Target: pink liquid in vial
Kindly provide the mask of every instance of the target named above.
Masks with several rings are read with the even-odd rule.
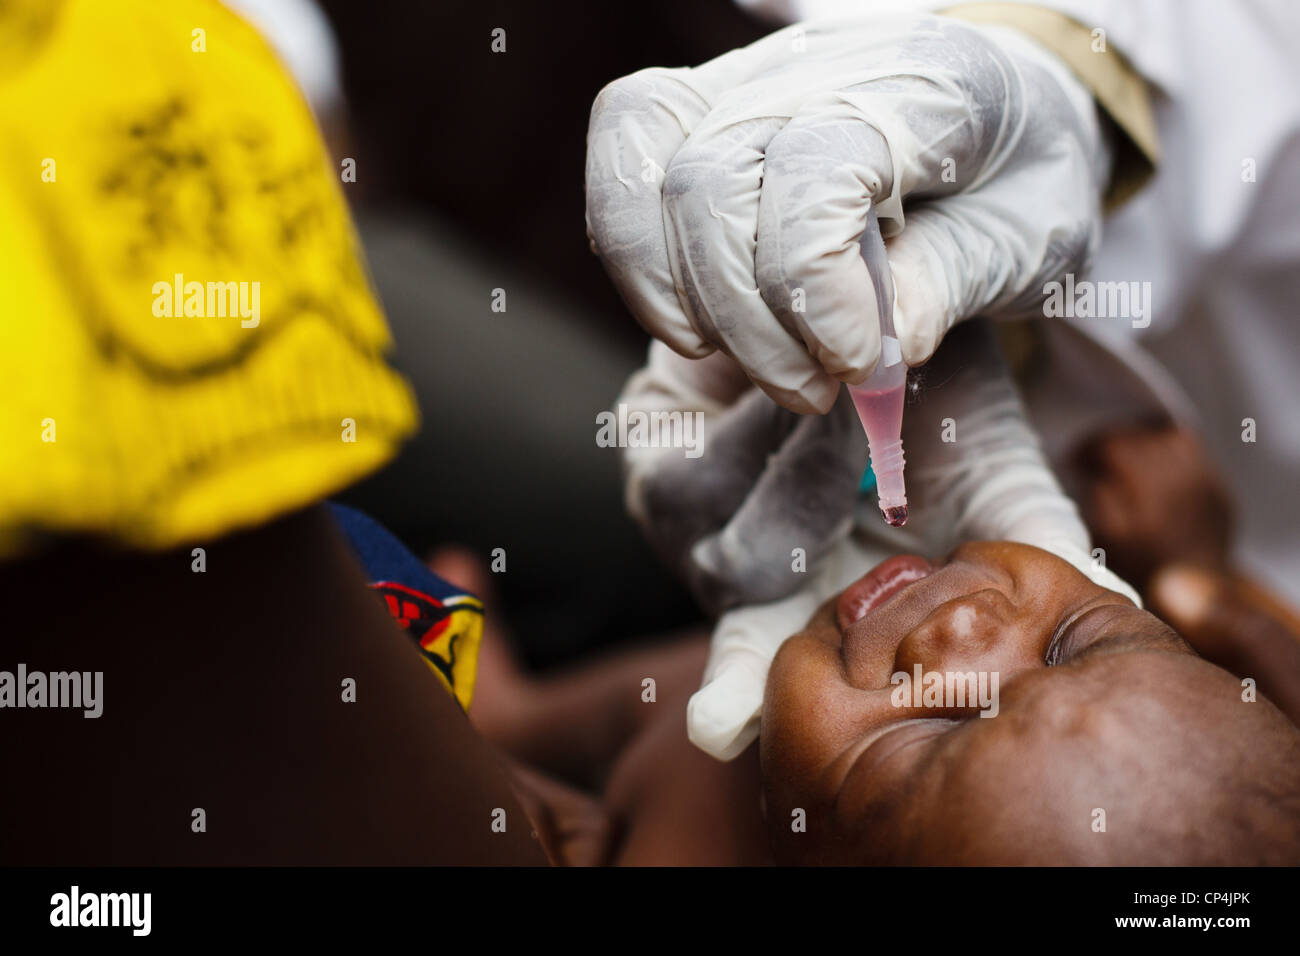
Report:
[[[884,389],[850,388],[851,397],[868,438],[871,463],[876,479],[880,511],[888,524],[897,527],[906,523],[908,514],[903,475],[904,459],[900,434],[905,391],[904,382],[897,387]]]
[[[893,389],[870,391],[854,388],[850,392],[859,417],[870,440],[876,441],[898,439],[900,435],[905,389],[902,385]]]

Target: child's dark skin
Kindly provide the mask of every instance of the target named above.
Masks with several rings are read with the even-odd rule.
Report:
[[[606,700],[605,685],[651,720],[613,760],[604,796],[621,837],[610,851],[605,820],[584,804],[530,787],[556,810],[555,840],[533,835],[504,768],[374,599],[326,516],[314,510],[209,545],[207,575],[192,574],[187,550],[147,558],[75,548],[8,568],[0,583],[10,615],[2,636],[6,660],[43,668],[105,671],[105,715],[90,722],[75,712],[9,711],[3,733],[11,765],[30,769],[23,785],[0,794],[0,858],[11,863],[541,863],[567,846],[576,862],[759,862],[763,857],[753,754],[724,766],[689,748],[682,725],[684,697],[695,682],[667,657],[610,668],[591,700]],[[1268,702],[1243,703],[1237,679],[1194,655],[1171,630],[1043,552],[1015,544],[981,544],[962,548],[944,568],[899,593],[840,634],[834,601],[782,649],[771,670],[762,736],[768,826],[779,860],[807,862],[1297,862],[1300,853],[1300,733]],[[883,741],[909,747],[862,757],[869,734],[913,716],[891,708],[889,673],[917,661],[927,669],[1000,671],[1000,715],[993,720],[931,710]],[[642,702],[641,679],[659,676],[659,703]],[[702,643],[681,646],[682,666],[700,667]],[[343,677],[357,680],[358,704],[339,698]],[[793,808],[806,810],[807,833],[789,832]],[[1093,808],[1107,810],[1107,833],[1092,832]],[[207,833],[191,829],[194,807],[206,810]],[[854,586],[840,603],[851,616],[862,589]],[[499,808],[511,823],[503,834],[489,826]],[[1042,662],[1062,621],[1053,668]],[[578,829],[566,825],[563,806],[577,806]],[[63,601],[70,581],[79,600]]]
[[[760,780],[756,746],[729,763],[718,762],[689,743],[685,731],[686,702],[698,686],[708,653],[707,633],[662,636],[642,647],[623,650],[544,677],[529,676],[514,660],[509,633],[497,616],[487,616],[471,719],[484,738],[514,758],[515,789],[547,846],[549,836],[559,849],[547,851],[552,861],[568,864],[663,865],[759,865],[771,862],[759,802]],[[431,559],[434,570],[485,598],[490,608],[495,603],[492,573],[475,557],[449,548]],[[519,771],[525,764],[564,780],[569,791],[562,800],[555,780],[534,802]],[[646,691],[646,677],[655,680],[653,700]],[[542,813],[534,813],[529,803],[548,804]]]
[[[1245,702],[1239,680],[1196,655],[1173,631],[1114,592],[1099,588],[1062,561],[1031,547],[1003,542],[962,546],[947,562],[860,614],[872,587],[925,573],[922,559],[893,559],[818,611],[805,630],[785,643],[770,671],[760,737],[769,831],[778,862],[957,864],[1294,864],[1300,861],[1300,731],[1268,701]],[[919,663],[925,672],[996,671],[1000,677],[999,714],[990,720],[965,711],[894,707],[889,676]],[[806,833],[791,825],[801,808],[806,816]],[[1098,810],[1105,810],[1105,832],[1095,830]]]

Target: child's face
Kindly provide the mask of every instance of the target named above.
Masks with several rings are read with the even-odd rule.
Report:
[[[966,544],[939,566],[907,555],[880,564],[818,612],[803,631],[786,642],[772,664],[762,719],[761,746],[768,822],[778,859],[791,862],[1014,863],[1220,861],[1234,850],[1185,839],[1190,826],[1221,811],[1224,795],[1213,774],[1236,777],[1250,761],[1300,755],[1300,735],[1271,705],[1242,703],[1239,681],[1195,656],[1170,629],[1114,592],[1098,587],[1066,563],[1036,548],[1008,543]],[[978,706],[916,706],[912,690],[890,679],[901,671],[913,679],[918,664],[923,675],[973,672],[998,691],[996,717],[980,718]],[[1296,850],[1294,781],[1283,788],[1282,817],[1254,814],[1245,829]],[[1269,741],[1254,757],[1241,756],[1245,740]],[[1195,787],[1183,782],[1207,771],[1212,779]]]

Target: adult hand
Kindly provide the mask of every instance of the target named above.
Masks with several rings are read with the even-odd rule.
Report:
[[[1014,30],[904,12],[790,27],[695,68],[644,70],[606,86],[592,107],[586,173],[587,224],[591,243],[634,315],[650,333],[684,356],[698,358],[720,349],[778,404],[798,412],[827,412],[844,382],[859,384],[872,372],[880,351],[878,290],[891,270],[896,291],[894,323],[907,364],[924,363],[953,324],[977,313],[999,318],[1038,311],[1044,282],[1083,266],[1099,235],[1100,197],[1108,168],[1107,148],[1091,95],[1056,58]],[[869,235],[858,245],[877,217],[888,245]]]

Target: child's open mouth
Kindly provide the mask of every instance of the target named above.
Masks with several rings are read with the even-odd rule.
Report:
[[[837,604],[837,618],[841,632],[864,617],[869,612],[884,603],[908,585],[931,574],[936,569],[929,561],[917,555],[899,555],[884,561],[851,585],[843,592]]]

